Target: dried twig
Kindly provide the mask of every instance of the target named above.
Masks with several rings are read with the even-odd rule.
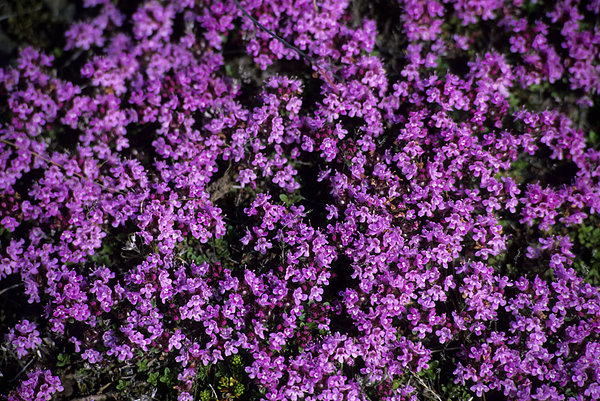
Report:
[[[423,388],[433,395],[436,400],[438,401],[442,401],[441,397],[422,380],[418,375],[411,371],[410,372],[410,373],[418,382]]]
[[[219,399],[218,395],[214,388],[211,384],[208,384],[212,391],[216,399]]]
[[[334,84],[325,73],[325,72],[318,63],[318,60],[301,50],[297,47],[291,44],[267,28],[251,15],[248,12],[240,3],[239,0],[233,0],[238,8],[247,17],[259,28],[277,40],[285,46],[293,50],[302,57],[306,59],[311,64],[316,67],[319,72],[331,87],[335,88]],[[332,73],[335,79],[339,81],[341,79],[334,73]]]
[[[0,296],[6,292],[10,290],[18,287],[23,285],[23,283],[18,283],[8,287],[1,290],[0,291]]]
[[[34,362],[35,358],[32,358],[21,370],[10,382],[13,382],[17,380],[27,369],[30,365]]]
[[[210,195],[211,202],[214,202],[226,195],[231,189],[234,182],[232,179],[231,162],[225,172],[223,176],[218,179],[207,186],[206,190]]]

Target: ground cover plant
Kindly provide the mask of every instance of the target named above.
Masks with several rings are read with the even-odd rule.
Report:
[[[0,69],[0,266],[1,395],[8,400],[426,400],[600,400],[600,172],[599,165],[600,1],[380,0],[209,0],[137,1],[84,0],[83,4],[62,2],[58,10],[71,10],[68,18],[52,16],[64,29],[64,43],[20,47],[13,62]]]

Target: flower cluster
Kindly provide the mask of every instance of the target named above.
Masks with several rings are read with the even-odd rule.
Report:
[[[31,400],[38,401],[48,401],[52,399],[53,395],[64,390],[60,380],[57,376],[53,376],[49,370],[42,371],[41,369],[37,369],[28,373],[27,378],[21,382],[20,386],[17,391],[8,397],[8,401],[27,401]]]
[[[7,346],[19,359],[31,358],[28,375],[16,388],[1,386],[10,400],[47,400],[60,391],[64,365],[39,351],[42,339],[89,370],[127,369],[135,362],[144,381],[156,387],[159,368],[164,391],[176,391],[180,400],[193,401],[196,393],[229,399],[245,390],[240,381],[201,392],[206,371],[240,357],[244,368],[232,375],[252,388],[249,397],[273,400],[416,400],[419,394],[437,394],[459,386],[470,396],[498,395],[515,400],[565,400],[600,399],[600,291],[577,266],[577,231],[583,224],[598,224],[600,205],[600,155],[581,126],[600,89],[598,3],[557,0],[550,5],[527,1],[403,0],[386,5],[394,12],[372,15],[353,2],[334,0],[208,0],[144,1],[128,12],[108,0],[85,0],[91,18],[73,24],[66,33],[65,61],[29,47],[21,50],[16,64],[0,71],[0,288],[15,283],[25,315],[3,314]],[[437,388],[422,380],[442,361]],[[25,364],[6,363],[16,374]],[[162,366],[147,367],[147,356]],[[75,71],[60,66],[75,61]],[[535,103],[540,93],[549,100]]]
[[[18,358],[22,358],[28,354],[31,350],[35,350],[42,342],[39,331],[36,329],[36,325],[28,320],[25,320],[15,326],[17,333],[15,333],[15,329],[11,329],[6,339],[13,345]]]

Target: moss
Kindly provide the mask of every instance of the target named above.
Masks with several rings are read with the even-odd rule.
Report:
[[[20,46],[29,45],[52,52],[63,47],[64,33],[68,25],[72,21],[75,9],[75,5],[65,0],[7,0],[3,5],[2,12],[7,18],[0,24],[0,28],[9,38]]]
[[[593,221],[589,220],[580,226],[578,230],[571,234],[572,239],[576,247],[575,252],[576,257],[573,263],[573,267],[584,280],[595,286],[600,286],[600,222],[595,219]]]

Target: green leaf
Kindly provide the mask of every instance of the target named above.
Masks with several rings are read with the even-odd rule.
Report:
[[[137,363],[138,371],[139,372],[144,372],[148,370],[149,369],[147,360],[146,359],[142,359]]]
[[[211,391],[207,389],[201,391],[199,397],[201,401],[209,401],[209,400],[213,399],[213,395]]]
[[[128,382],[121,379],[120,379],[116,387],[117,389],[117,390],[121,391],[125,390],[128,386]]]
[[[155,386],[157,386],[158,382],[158,377],[159,379],[160,373],[158,372],[150,372],[148,375],[147,382],[152,385]]]
[[[207,378],[208,374],[208,367],[202,366],[201,367],[197,369],[197,379],[201,381],[203,381]]]
[[[244,385],[243,384],[238,382],[238,383],[235,384],[233,388],[233,391],[237,398],[238,397],[239,397],[244,393],[245,389]]]
[[[159,381],[168,385],[171,383],[171,372],[169,368],[167,367],[166,367],[163,374],[160,378]]]
[[[70,355],[60,353],[57,357],[57,367],[63,367],[67,366],[70,362]]]

